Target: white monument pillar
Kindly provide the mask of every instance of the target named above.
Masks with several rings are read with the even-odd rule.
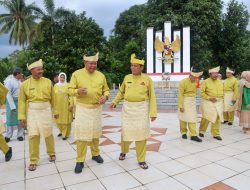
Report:
[[[172,33],[171,22],[167,21],[169,22],[165,22],[164,25],[164,39],[163,37],[164,43],[167,36],[171,42],[172,37]],[[171,72],[171,64],[164,64],[164,72]]]
[[[153,27],[147,29],[147,61],[146,59],[147,67],[147,73],[154,73],[154,55],[153,57],[154,49],[154,31]]]
[[[190,67],[191,63],[190,58],[190,27],[183,27],[183,42],[182,46],[183,52],[183,72],[190,72]]]
[[[162,59],[162,53],[160,53],[155,50],[155,68],[156,66],[155,71],[157,73],[162,73],[162,62],[161,57]],[[162,36],[162,31],[156,31],[155,36],[155,40],[157,37],[161,40],[163,39]]]
[[[180,48],[180,51],[174,53],[174,57],[177,59],[174,59],[174,63],[173,64],[174,68],[173,72],[176,73],[180,73],[181,71],[181,58],[182,60],[181,55],[181,49],[183,48]],[[174,36],[174,40],[176,40],[176,38],[178,35],[181,39],[181,34],[180,30],[175,30],[173,34]]]

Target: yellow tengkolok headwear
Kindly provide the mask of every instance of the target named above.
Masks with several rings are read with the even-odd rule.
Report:
[[[218,72],[220,71],[220,66],[214,68],[210,69],[209,68],[209,73]]]
[[[97,52],[96,55],[92,56],[85,56],[84,54],[83,59],[85,61],[93,61],[97,62],[99,58],[99,52]]]
[[[227,66],[226,72],[234,74],[234,71],[232,70],[228,67]]]
[[[27,67],[29,71],[33,69],[34,68],[39,67],[43,67],[43,63],[42,59],[37,60],[39,61],[33,62],[33,63],[29,65],[27,63]]]
[[[191,75],[198,78],[199,77],[204,73],[202,72],[195,72],[191,71],[193,70],[193,68],[192,66],[190,73]]]
[[[137,59],[135,54],[132,54],[131,57],[130,63],[135,64],[137,64],[144,65],[145,61],[143,60]]]

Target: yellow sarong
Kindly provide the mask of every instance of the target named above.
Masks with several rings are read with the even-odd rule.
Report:
[[[41,136],[45,138],[50,136],[51,134],[52,136],[52,115],[51,106],[49,102],[45,102],[39,103],[30,102],[28,103],[27,118],[27,126],[29,138],[30,138],[33,136]]]
[[[237,110],[237,106],[236,108],[237,103],[236,103],[233,105],[231,105],[233,96],[234,94],[234,92],[227,91],[226,93],[225,91],[224,98],[224,112],[229,112]]]
[[[132,102],[124,101],[123,107],[122,110],[122,135],[123,141],[141,141],[146,139],[150,137],[149,113],[149,104],[147,101],[139,102]]]
[[[90,105],[86,104],[76,103],[75,123],[74,135],[75,141],[92,141],[93,139],[100,138],[102,133],[102,121],[101,116],[102,110],[102,106],[98,104],[99,105]]]
[[[208,100],[202,99],[201,105],[201,109],[202,117],[213,123],[215,123],[218,115],[219,117],[221,122],[225,121],[224,120],[223,115],[223,99],[221,98],[216,98],[217,100],[218,101],[214,103]]]
[[[196,101],[195,97],[184,97],[184,112],[180,112],[180,110],[178,110],[179,121],[180,120],[185,122],[196,123],[197,119]]]

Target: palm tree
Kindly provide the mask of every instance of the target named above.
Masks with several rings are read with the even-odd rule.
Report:
[[[38,14],[42,12],[34,3],[27,5],[26,5],[24,0],[2,0],[1,2],[0,0],[0,5],[1,5],[6,8],[9,12],[10,13],[0,14],[0,34],[5,33],[9,33],[10,31],[9,43],[12,44],[13,39],[15,45],[16,45],[18,41],[20,45],[23,46],[32,41],[32,39],[35,29],[36,24],[35,20],[38,18]]]
[[[68,12],[67,10],[61,7],[56,9],[55,7],[54,0],[43,0],[43,3],[45,8],[45,12],[42,12],[39,17],[40,17],[41,21],[38,26],[37,29],[38,36],[40,32],[46,28],[46,29],[50,30],[51,36],[51,42],[53,46],[55,43],[55,34],[54,27],[57,19],[61,17],[61,16],[67,12]]]
[[[46,13],[43,13],[43,17],[42,20],[41,25],[47,25],[47,27],[49,27],[51,31],[51,37],[52,45],[54,45],[54,26],[56,10],[55,7],[54,0],[44,0],[43,2],[45,7]]]

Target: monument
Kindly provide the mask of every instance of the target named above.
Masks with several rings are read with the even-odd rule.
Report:
[[[170,74],[170,81],[179,81],[188,76],[190,72],[190,27],[186,26],[178,29],[173,29],[171,22],[168,21],[164,23],[164,29],[159,31],[155,31],[153,27],[147,28],[147,60],[146,58],[147,73],[152,79],[155,82],[162,81],[162,76],[166,73]]]

